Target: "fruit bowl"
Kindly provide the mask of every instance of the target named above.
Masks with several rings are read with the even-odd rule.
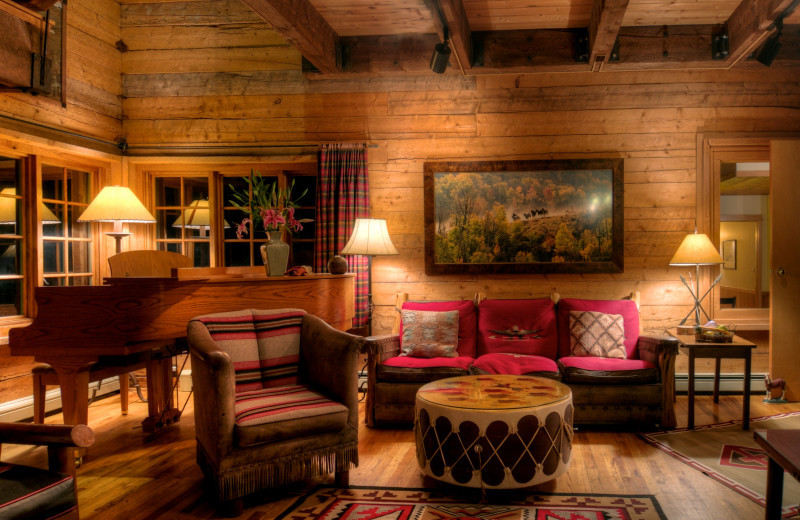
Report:
[[[718,343],[731,343],[734,335],[733,330],[725,330],[717,328],[705,327],[695,327],[695,340],[699,342]]]

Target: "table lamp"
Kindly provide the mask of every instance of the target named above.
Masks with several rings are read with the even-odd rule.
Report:
[[[121,253],[121,239],[132,233],[122,231],[122,222],[141,223],[153,223],[157,221],[129,188],[118,186],[107,186],[102,189],[78,219],[78,222],[112,222],[114,226],[113,231],[105,233],[116,239],[116,254]]]
[[[707,291],[700,297],[699,278],[700,265],[717,265],[723,263],[723,259],[706,234],[698,234],[696,228],[694,233],[686,236],[670,261],[669,266],[695,266],[695,279],[694,284],[689,284],[682,275],[680,279],[690,292],[694,300],[694,307],[680,323],[678,329],[678,333],[687,334],[693,333],[694,326],[688,328],[684,324],[693,312],[695,317],[695,325],[700,325],[700,311],[710,319],[702,306],[702,301],[721,278],[721,274],[717,276]]]
[[[189,207],[182,212],[184,213],[172,222],[172,227],[176,227],[188,229],[198,229],[201,237],[206,237],[211,225],[210,218],[210,214],[209,201],[205,199],[196,199],[190,203]],[[223,227],[227,229],[231,227],[227,221],[223,220]]]
[[[0,197],[0,224],[7,225],[15,225],[17,222],[17,213],[16,209],[17,199],[12,197],[16,196],[16,188],[12,187],[7,187],[0,190],[0,195],[7,195],[7,197]],[[40,218],[43,225],[60,224],[61,221],[42,201],[40,209]]]
[[[388,233],[385,219],[356,219],[356,220],[351,237],[339,253],[345,255],[363,255],[368,257],[400,254],[392,243]],[[368,268],[368,323],[370,336],[372,329],[372,316],[374,308],[372,297],[371,257]]]

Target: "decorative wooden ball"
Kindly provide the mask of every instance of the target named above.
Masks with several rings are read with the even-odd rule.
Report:
[[[341,256],[337,255],[332,257],[329,261],[327,266],[330,274],[343,274],[347,273],[348,268],[348,264],[345,258]]]

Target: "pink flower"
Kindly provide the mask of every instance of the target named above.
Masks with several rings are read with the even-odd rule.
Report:
[[[248,231],[247,224],[251,222],[249,218],[244,218],[242,222],[238,224],[236,231],[236,235],[238,239],[241,239],[243,236],[248,234]]]
[[[261,209],[261,217],[264,223],[264,229],[268,230],[272,227],[278,229],[282,226],[286,224],[286,220],[282,214],[278,210],[272,209]]]

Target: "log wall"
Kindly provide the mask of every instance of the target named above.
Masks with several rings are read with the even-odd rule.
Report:
[[[386,219],[399,256],[374,259],[373,290],[377,304],[375,332],[390,331],[395,292],[408,292],[412,299],[470,298],[478,291],[500,298],[545,296],[554,291],[563,295],[594,298],[619,297],[636,290],[641,292],[644,329],[662,330],[680,320],[690,309],[689,294],[678,279],[682,271],[666,265],[685,234],[695,229],[697,136],[698,132],[747,133],[800,131],[800,92],[796,70],[755,68],[726,71],[680,71],[464,77],[455,73],[361,79],[307,80],[299,73],[300,55],[238,2],[161,2],[125,0],[122,6],[122,37],[129,51],[123,54],[124,132],[131,146],[168,143],[183,145],[202,143],[249,146],[266,143],[287,145],[362,139],[378,147],[369,150],[372,216]],[[625,159],[625,272],[620,274],[574,275],[424,275],[423,215],[423,162],[594,157],[620,157]]]
[[[66,107],[58,100],[22,93],[0,93],[0,115],[37,124],[61,129],[107,141],[118,141],[122,136],[121,116],[122,112],[122,84],[121,54],[116,44],[120,41],[120,4],[114,0],[70,0],[67,9],[67,60]],[[14,121],[2,117],[0,121],[4,127],[14,128]]]

